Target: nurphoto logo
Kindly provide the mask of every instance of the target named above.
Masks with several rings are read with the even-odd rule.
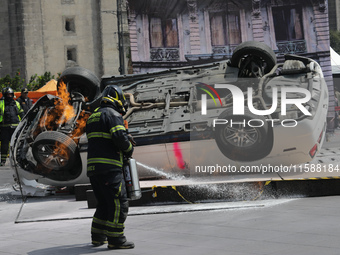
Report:
[[[291,104],[301,111],[304,115],[308,116],[312,115],[303,104],[308,102],[311,98],[311,94],[309,90],[302,88],[282,87],[280,90],[281,97],[278,96],[278,88],[272,88],[272,103],[270,109],[255,109],[253,102],[253,87],[247,87],[246,100],[245,95],[239,87],[229,84],[215,84],[215,88],[208,84],[200,83],[210,89],[216,95],[222,107],[223,105],[220,97],[215,89],[226,89],[231,92],[232,98],[233,115],[245,115],[245,101],[249,110],[249,111],[255,115],[260,116],[269,115],[273,113],[280,107],[282,117],[287,115],[287,105]],[[264,120],[258,119],[251,119],[246,122],[246,120],[235,122],[233,120],[219,119],[213,119],[213,127],[223,124],[238,125],[246,126],[246,124],[251,127],[260,127],[264,125]],[[207,115],[207,94],[201,94],[201,115]],[[285,119],[281,121],[282,126],[289,127],[294,127],[297,125],[297,121],[293,119]],[[290,98],[286,95],[290,93],[304,95],[304,97],[294,98]],[[215,99],[211,92],[206,89],[199,88],[208,94],[214,101],[216,107],[217,104]],[[277,119],[266,119],[265,121],[273,126],[275,121],[280,121]],[[279,104],[279,98],[280,100],[280,105]]]

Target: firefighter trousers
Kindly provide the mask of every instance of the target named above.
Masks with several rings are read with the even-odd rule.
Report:
[[[0,137],[1,145],[1,163],[7,162],[6,161],[9,151],[9,145],[13,132],[14,134],[15,128],[16,127],[7,126],[9,127],[1,127]]]
[[[109,172],[105,174],[91,175],[90,180],[94,194],[97,200],[97,206],[92,220],[91,233],[92,241],[102,242],[107,239],[109,244],[118,244],[123,243],[127,240],[124,234],[124,223],[127,217],[129,204],[128,203],[123,172]]]

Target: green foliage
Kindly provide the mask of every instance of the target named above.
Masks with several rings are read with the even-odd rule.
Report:
[[[338,31],[330,31],[330,45],[333,49],[333,50],[339,54],[340,52],[340,32]]]
[[[45,72],[44,75],[39,76],[36,74],[31,76],[30,80],[29,80],[28,84],[25,84],[25,80],[20,77],[20,70],[17,70],[16,74],[13,78],[9,75],[4,76],[6,77],[0,78],[0,88],[1,90],[6,87],[10,87],[15,91],[21,91],[22,88],[27,87],[29,91],[34,91],[40,88],[46,84],[46,83],[52,79],[56,79],[54,78],[56,77],[49,72]],[[58,74],[59,78],[60,74]]]
[[[16,75],[12,78],[8,75],[4,76],[6,77],[0,78],[0,85],[1,91],[3,88],[10,87],[15,91],[19,91],[23,86],[24,88],[25,81],[20,76],[20,70],[17,70]]]
[[[36,74],[32,76],[31,77],[29,82],[27,85],[28,90],[33,91],[34,91],[40,88],[46,84],[50,80],[55,78],[53,74],[52,76],[50,72],[45,72],[44,75],[40,76],[39,76]]]

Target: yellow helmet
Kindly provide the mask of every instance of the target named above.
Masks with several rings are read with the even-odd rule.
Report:
[[[115,109],[119,112],[123,114],[125,114],[127,109],[127,102],[123,92],[119,86],[115,85],[109,85],[103,90],[102,95],[101,105],[102,104],[109,104],[113,105]]]

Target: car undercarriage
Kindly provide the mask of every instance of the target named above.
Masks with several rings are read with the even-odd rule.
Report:
[[[313,60],[293,55],[286,55],[284,63],[277,64],[275,54],[268,46],[258,42],[245,42],[236,48],[230,60],[177,68],[151,73],[116,76],[104,76],[100,80],[90,71],[80,67],[67,68],[62,74],[58,82],[58,96],[47,95],[39,99],[23,119],[14,133],[11,143],[11,164],[28,178],[35,178],[41,175],[44,179],[62,183],[77,179],[86,169],[86,159],[87,141],[85,133],[86,120],[94,109],[100,105],[101,91],[108,85],[117,85],[121,87],[129,103],[129,108],[124,118],[129,124],[129,131],[137,143],[136,148],[158,144],[188,142],[198,140],[213,139],[221,152],[229,160],[243,162],[251,162],[265,159],[273,150],[275,135],[274,129],[280,125],[293,125],[307,119],[312,120],[320,107],[325,107],[322,102],[328,98],[320,66]],[[300,108],[293,104],[285,105],[286,114],[282,114],[282,92],[293,88],[303,89],[310,92],[310,99],[301,104]],[[243,99],[242,105],[235,106],[235,96],[230,89],[224,89],[226,85],[242,93]],[[291,100],[303,100],[307,96],[300,92],[286,92],[285,97]],[[229,123],[233,121],[239,124],[232,125],[216,125],[217,122]],[[234,114],[241,107],[244,114]],[[321,123],[322,128],[314,132],[324,131],[325,124]],[[276,97],[278,102],[276,108],[272,105]],[[303,114],[302,107],[312,115]],[[267,114],[254,114],[255,111]],[[248,124],[243,126],[243,121]]]

